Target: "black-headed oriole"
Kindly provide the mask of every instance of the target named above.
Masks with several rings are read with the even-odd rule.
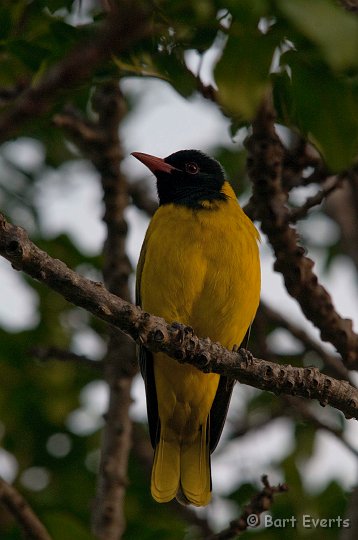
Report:
[[[197,150],[182,150],[163,159],[138,152],[132,153],[155,174],[160,205],[150,223],[142,248],[137,270],[137,303],[147,311],[171,322],[178,321],[192,327],[198,336],[210,338],[228,348],[241,343],[255,315],[259,303],[260,285],[260,267],[258,249],[259,234],[253,224],[240,207],[232,187],[226,180],[220,163]],[[159,502],[167,502],[175,497],[181,502],[201,506],[209,503],[211,496],[210,455],[217,445],[225,421],[233,384],[224,377],[213,373],[205,374],[187,364],[181,364],[162,353],[153,354],[141,347],[139,351],[140,368],[145,381],[150,438],[155,451],[151,481],[152,496]]]

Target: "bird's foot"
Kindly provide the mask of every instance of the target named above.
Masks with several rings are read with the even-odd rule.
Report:
[[[253,364],[253,358],[254,358],[251,352],[246,349],[242,348],[241,349],[238,345],[234,345],[232,349],[233,353],[234,352],[240,353],[239,354],[246,365],[246,367],[248,367]]]

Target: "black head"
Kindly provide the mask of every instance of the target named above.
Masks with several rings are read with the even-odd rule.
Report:
[[[183,150],[174,153],[163,159],[145,154],[135,152],[132,155],[144,163],[154,174],[157,180],[157,187],[160,205],[172,203],[183,205],[193,208],[201,208],[204,201],[226,200],[225,194],[221,192],[225,179],[224,172],[221,166],[216,160],[197,150]]]

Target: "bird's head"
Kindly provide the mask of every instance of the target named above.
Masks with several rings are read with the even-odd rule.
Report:
[[[138,152],[134,152],[131,154],[148,167],[153,173],[157,180],[157,188],[160,205],[172,203],[186,206],[192,208],[200,208],[205,206],[204,201],[226,200],[226,196],[222,191],[225,180],[223,168],[217,161],[198,150],[183,150],[174,153],[163,159],[151,155]]]

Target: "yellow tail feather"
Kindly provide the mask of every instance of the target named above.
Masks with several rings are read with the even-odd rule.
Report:
[[[156,447],[152,470],[151,483],[151,492],[153,497],[156,501],[161,503],[168,502],[174,498],[179,488],[180,482],[180,450],[179,441],[172,440],[168,441],[164,440],[162,434]]]
[[[207,429],[206,424],[197,434],[194,440],[191,437],[189,442],[174,440],[167,441],[162,434],[156,448],[155,453],[152,471],[151,486],[151,492],[154,499],[158,502],[168,502],[178,495],[179,502],[190,503],[197,506],[203,506],[209,503],[211,498],[211,487],[210,456],[206,433]]]
[[[183,442],[181,447],[180,462],[180,475],[181,489],[188,502],[196,506],[203,506],[209,504],[211,497],[211,483],[210,460],[209,446],[207,438],[207,424],[205,424],[197,434],[195,439],[187,443]]]

